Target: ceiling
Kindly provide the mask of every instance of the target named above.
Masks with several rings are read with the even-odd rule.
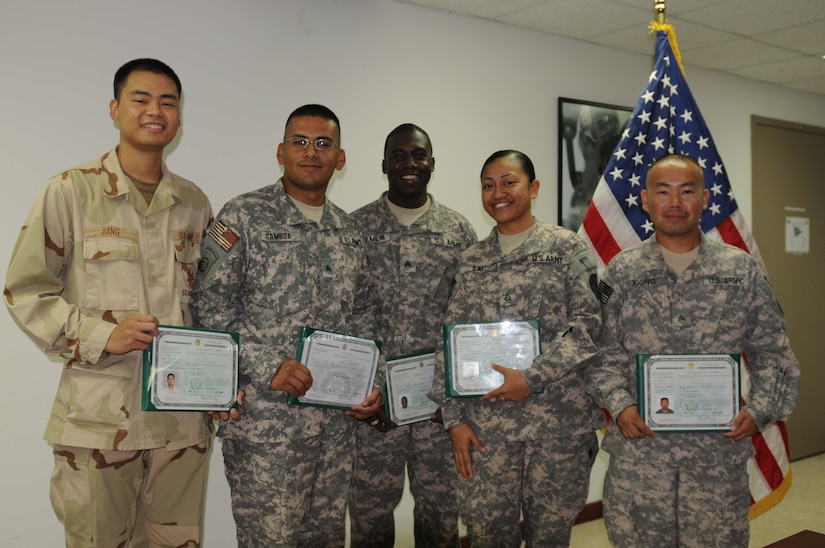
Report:
[[[676,28],[679,48],[684,63],[796,89],[825,95],[825,0],[667,0],[666,20]],[[646,29],[655,16],[653,0],[400,0],[410,3],[483,18],[552,34],[564,36],[623,50],[653,55],[655,42]]]

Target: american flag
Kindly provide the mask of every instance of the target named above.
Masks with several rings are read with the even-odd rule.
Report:
[[[657,31],[655,67],[621,138],[612,155],[598,184],[578,233],[588,242],[599,264],[600,274],[613,256],[622,250],[637,244],[654,234],[652,223],[642,208],[640,194],[650,162],[668,153],[684,154],[697,159],[704,172],[706,187],[709,191],[709,203],[700,220],[700,226],[707,237],[734,245],[750,253],[766,273],[765,267],[756,244],[734,198],[724,165],[685,80],[673,29],[670,25],[652,23],[651,28]],[[756,454],[748,463],[752,504],[750,513],[752,518],[769,509],[781,500],[791,483],[791,475],[786,427],[783,421],[752,437]]]

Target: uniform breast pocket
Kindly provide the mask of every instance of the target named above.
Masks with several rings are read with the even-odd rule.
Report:
[[[196,275],[198,263],[201,257],[200,248],[198,245],[193,245],[189,242],[183,242],[175,246],[175,273],[179,290],[180,303],[189,303]]]
[[[141,284],[139,244],[136,237],[87,237],[83,241],[83,252],[86,269],[86,286],[84,294],[85,306],[90,309],[98,310],[129,311],[138,310]]]

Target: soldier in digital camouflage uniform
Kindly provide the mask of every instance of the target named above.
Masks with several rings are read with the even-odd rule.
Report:
[[[482,204],[497,225],[489,236],[463,253],[445,322],[454,323],[496,322],[506,320],[536,320],[540,323],[541,353],[525,371],[492,366],[504,375],[504,384],[479,398],[445,398],[444,345],[438,347],[432,397],[441,403],[444,425],[450,434],[456,467],[462,478],[458,482],[458,505],[473,547],[520,547],[519,511],[523,513],[527,547],[568,546],[573,523],[586,501],[591,467],[599,448],[594,430],[605,422],[602,413],[586,393],[584,370],[597,353],[595,340],[601,324],[599,305],[595,292],[595,263],[585,243],[569,230],[535,221],[531,212],[531,199],[536,197],[539,186],[531,160],[520,151],[498,151],[485,162],[481,176]]]
[[[784,317],[761,270],[749,255],[734,247],[705,238],[698,224],[708,200],[701,167],[691,158],[670,155],[654,164],[648,172],[641,205],[650,214],[656,236],[614,257],[603,277],[604,324],[598,365],[590,369],[592,392],[614,417],[602,446],[611,456],[604,487],[604,517],[611,543],[620,547],[657,546],[748,546],[749,493],[746,460],[754,454],[750,437],[771,422],[789,417],[798,397],[799,365],[786,340]],[[636,354],[747,354],[751,386],[746,405],[738,414],[729,433],[654,433],[640,417],[637,405]]]
[[[344,546],[344,518],[353,458],[355,421],[340,410],[286,404],[289,395],[303,396],[313,383],[309,368],[295,360],[301,326],[346,334],[374,336],[374,309],[378,288],[368,271],[364,249],[357,230],[347,215],[324,196],[331,176],[345,164],[345,153],[340,147],[340,125],[334,113],[322,105],[306,105],[295,110],[287,120],[284,141],[278,145],[277,159],[285,168],[280,181],[232,199],[221,210],[205,238],[192,308],[197,325],[240,332],[241,341],[240,372],[244,396],[241,420],[222,424],[219,428],[239,547]],[[364,402],[346,413],[358,420],[376,415],[381,401],[381,392],[377,387]],[[383,375],[376,375],[376,387],[383,383]]]
[[[463,216],[435,201],[426,190],[435,165],[430,139],[426,132],[414,124],[404,124],[392,130],[386,139],[382,169],[387,175],[390,189],[378,199],[353,213],[374,268],[387,283],[379,317],[384,342],[383,351],[389,358],[434,351],[441,334],[441,323],[452,287],[459,254],[476,240],[475,231]],[[458,519],[454,496],[455,473],[449,439],[437,415],[432,419],[380,431],[365,423],[357,427],[357,453],[349,500],[352,548],[393,547],[395,539],[393,510],[403,495],[406,464],[414,500],[414,533],[416,546],[430,548],[458,546]]]
[[[142,352],[158,333],[157,324],[191,325],[189,302],[203,235],[212,217],[209,201],[199,188],[169,171],[162,161],[163,148],[175,137],[180,123],[180,81],[171,68],[155,59],[137,59],[117,70],[109,115],[120,127],[120,144],[99,159],[67,170],[49,180],[29,213],[12,255],[4,291],[7,308],[27,333],[45,353],[64,357],[64,368],[44,438],[53,446],[55,462],[51,486],[52,506],[65,528],[66,546],[82,548],[133,545],[199,547],[211,422],[206,414],[197,412],[141,412]]]

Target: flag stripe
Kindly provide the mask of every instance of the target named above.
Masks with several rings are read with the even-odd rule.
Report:
[[[716,225],[716,230],[720,233],[722,240],[729,244],[733,245],[747,252],[749,249],[747,245],[742,238],[738,229],[735,225],[730,217]]]

